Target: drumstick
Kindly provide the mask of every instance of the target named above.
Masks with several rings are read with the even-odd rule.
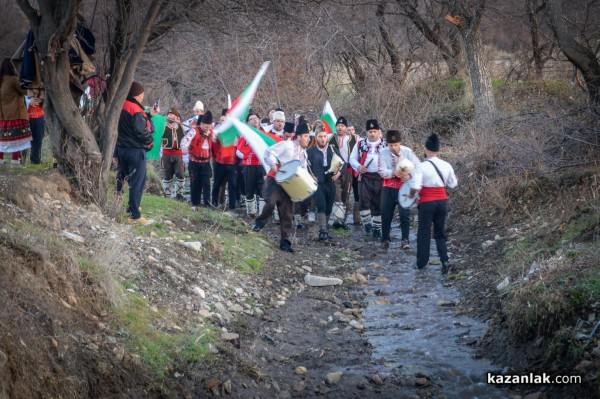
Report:
[[[366,168],[368,168],[371,163],[372,162],[374,158],[371,158],[370,160],[365,167]],[[362,181],[362,177],[363,173],[359,173],[358,179],[356,180],[361,181]]]

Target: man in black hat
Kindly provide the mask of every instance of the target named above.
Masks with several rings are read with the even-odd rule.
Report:
[[[345,169],[345,165],[342,165],[337,171],[330,170],[331,166],[331,162],[334,154],[340,157],[338,150],[334,147],[328,144],[327,137],[327,133],[320,129],[316,134],[315,138],[316,145],[307,150],[308,161],[310,169],[313,175],[317,179],[318,189],[314,195],[317,211],[317,220],[319,227],[319,234],[318,239],[322,241],[332,239],[328,232],[329,228],[329,219],[332,212],[333,204],[335,197],[335,181],[339,179]]]
[[[410,148],[401,145],[401,133],[397,130],[388,130],[386,133],[387,148],[382,149],[379,155],[379,160],[378,171],[383,180],[380,203],[382,222],[382,249],[387,250],[389,247],[391,226],[396,206],[398,203],[398,193],[403,184],[410,178],[410,172],[405,172],[397,167],[400,161],[407,159],[415,166],[420,162],[418,158]],[[403,250],[407,250],[411,249],[409,242],[410,214],[410,209],[406,209],[398,205],[399,210],[401,231],[402,237],[401,246]]]
[[[340,178],[336,180],[336,195],[333,207],[333,227],[347,229],[346,222],[346,216],[350,214],[349,197],[352,181],[353,172],[349,162],[349,158],[358,140],[355,135],[348,135],[347,130],[348,122],[346,118],[342,116],[337,119],[336,124],[336,133],[331,138],[329,144],[338,150],[342,159],[346,165],[345,170],[342,171]]]
[[[366,235],[372,235],[377,239],[381,239],[381,223],[380,200],[381,191],[383,180],[378,171],[378,163],[380,151],[386,147],[385,140],[382,139],[379,122],[375,119],[369,119],[366,124],[367,137],[360,140],[354,148],[350,156],[350,163],[359,181],[358,185],[360,201],[359,205],[362,222]]]
[[[292,234],[292,225],[294,205],[290,197],[284,189],[276,182],[275,177],[277,172],[282,165],[294,160],[299,160],[303,168],[307,169],[307,159],[306,148],[310,140],[310,133],[307,125],[299,125],[296,130],[293,142],[284,140],[268,148],[264,156],[264,163],[270,167],[263,189],[263,196],[266,202],[263,212],[258,216],[252,228],[253,231],[260,231],[266,224],[273,212],[276,206],[279,211],[281,236],[280,243],[280,249],[287,252],[294,252],[288,237]]]
[[[417,245],[417,259],[416,268],[422,269],[429,263],[431,234],[431,227],[433,223],[434,236],[438,253],[442,266],[442,273],[446,273],[450,267],[446,244],[447,238],[445,231],[445,221],[447,213],[448,198],[445,187],[453,188],[457,187],[457,180],[453,168],[449,163],[438,158],[440,147],[438,135],[433,133],[428,138],[425,144],[426,159],[417,166],[413,173],[410,195],[411,199],[418,191],[419,195]]]
[[[142,197],[146,179],[146,153],[153,146],[153,126],[150,118],[161,111],[152,107],[149,114],[145,113],[142,103],[144,96],[144,86],[138,82],[133,82],[131,86],[126,100],[121,111],[118,126],[118,133],[116,149],[119,160],[119,175],[129,182],[129,199],[127,211],[130,221],[146,225],[152,223],[141,216],[140,207]]]
[[[290,141],[294,140],[294,127],[295,129],[294,123],[290,122],[285,122],[283,129],[283,133],[281,137],[285,140],[290,140]]]
[[[214,134],[212,128],[213,119],[211,111],[207,111],[202,116],[197,127],[194,127],[184,138],[181,145],[183,154],[188,154],[189,158],[190,190],[192,207],[196,210],[202,203],[207,207],[212,207],[210,195],[210,179],[212,176],[211,160]]]

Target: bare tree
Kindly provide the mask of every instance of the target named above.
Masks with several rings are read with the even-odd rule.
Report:
[[[570,32],[565,21],[565,14],[560,0],[546,0],[546,6],[547,14],[550,26],[555,36],[562,51],[572,64],[581,71],[586,84],[589,98],[593,107],[600,107],[600,64],[597,57],[598,47],[593,49],[578,42]],[[598,22],[596,17],[595,22]],[[586,18],[588,17],[586,12]]]

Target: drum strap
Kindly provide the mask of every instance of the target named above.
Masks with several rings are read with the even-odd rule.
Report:
[[[429,162],[433,166],[441,180],[444,185],[445,188],[446,184],[442,175],[438,168],[431,160],[427,160],[427,162]]]

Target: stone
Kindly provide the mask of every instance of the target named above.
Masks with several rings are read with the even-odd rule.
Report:
[[[239,339],[239,334],[233,333],[228,333],[230,332],[221,334],[221,339],[225,341],[233,341]]]
[[[192,291],[203,299],[207,298],[206,297],[205,291],[199,287],[197,286],[192,286]]]
[[[64,229],[61,233],[61,236],[67,239],[80,243],[84,243],[85,241],[85,239],[81,236],[77,234],[72,233],[65,230]]]
[[[354,276],[355,277],[358,284],[367,285],[368,285],[368,280],[364,275],[357,272]]]
[[[349,323],[349,325],[359,331],[363,331],[364,330],[364,326],[362,324],[355,320],[351,320]]]
[[[42,198],[46,200],[51,200],[51,197],[49,193],[45,192],[44,191]]]
[[[508,287],[510,283],[510,280],[508,276],[506,277],[505,277],[503,281],[496,286],[497,290],[501,291]]]
[[[301,267],[301,269],[309,273],[313,272],[312,271],[312,268],[309,266],[308,266],[305,265]]]
[[[482,249],[485,249],[491,246],[496,242],[492,240],[487,240],[483,243],[482,244]]]
[[[202,249],[202,243],[197,241],[192,241],[188,242],[184,242],[182,245],[187,248],[189,248],[197,252],[200,252]]]
[[[415,381],[415,383],[416,385],[421,387],[426,386],[430,383],[429,382],[426,378],[417,378]]]
[[[232,391],[232,381],[230,380],[228,380],[223,383],[223,389],[226,394],[231,395]]]
[[[302,381],[298,383],[293,385],[292,388],[295,392],[302,392],[306,389],[306,385],[304,381]]]
[[[243,312],[243,307],[238,304],[233,304],[227,309],[232,312],[239,313]]]
[[[304,282],[312,287],[325,287],[335,285],[342,285],[343,280],[336,277],[328,277],[316,276],[309,273],[304,278]]]
[[[341,372],[333,372],[327,374],[325,379],[325,383],[328,385],[333,385],[340,381],[342,377],[343,373]]]
[[[295,373],[298,375],[302,376],[306,374],[307,372],[307,371],[306,367],[302,366],[298,366],[297,368],[296,366]]]
[[[202,317],[202,318],[206,318],[210,316],[210,310],[205,308],[198,311],[198,315]]]
[[[594,363],[588,360],[584,360],[580,362],[575,368],[576,371],[582,372],[586,370],[592,366],[593,364]]]
[[[457,301],[449,301],[441,300],[437,302],[437,305],[443,307],[450,307],[455,306],[457,305]]]
[[[277,396],[278,399],[291,399],[292,397],[290,392],[286,390],[284,390],[280,392],[279,393]]]
[[[387,284],[389,283],[389,279],[382,275],[379,275],[375,280],[377,283],[382,284]]]
[[[371,379],[375,385],[382,386],[384,385],[384,383],[380,376],[378,374],[374,374],[371,378]]]

